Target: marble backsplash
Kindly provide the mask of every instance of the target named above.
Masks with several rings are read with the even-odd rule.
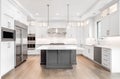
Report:
[[[119,46],[120,48],[120,36],[118,37],[107,37],[99,41],[99,44],[102,45],[113,46],[117,46],[118,47]]]

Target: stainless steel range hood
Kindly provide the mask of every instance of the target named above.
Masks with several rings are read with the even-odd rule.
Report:
[[[66,35],[66,28],[49,28],[47,32],[48,32],[48,36],[53,37],[65,37]]]

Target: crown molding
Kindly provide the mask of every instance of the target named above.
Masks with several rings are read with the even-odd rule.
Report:
[[[32,19],[34,19],[34,18],[30,12],[26,9],[16,0],[7,0],[12,4],[23,13],[28,17]]]

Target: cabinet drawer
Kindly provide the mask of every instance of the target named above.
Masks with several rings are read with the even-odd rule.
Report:
[[[103,53],[102,57],[103,59],[107,59],[110,60],[111,58],[111,56],[109,55],[104,55]]]
[[[102,63],[103,66],[109,69],[110,69],[111,65],[110,67],[110,64],[106,63]]]
[[[102,52],[111,53],[111,49],[107,48],[102,48]]]
[[[112,61],[110,59],[102,58],[102,62],[105,62],[108,63]]]

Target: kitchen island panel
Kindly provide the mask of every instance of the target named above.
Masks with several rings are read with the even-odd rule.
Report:
[[[71,57],[72,54],[70,53],[73,53],[72,50],[46,50],[46,68],[52,68],[56,69],[67,68],[72,68],[72,64],[73,66],[72,61],[72,55]]]

